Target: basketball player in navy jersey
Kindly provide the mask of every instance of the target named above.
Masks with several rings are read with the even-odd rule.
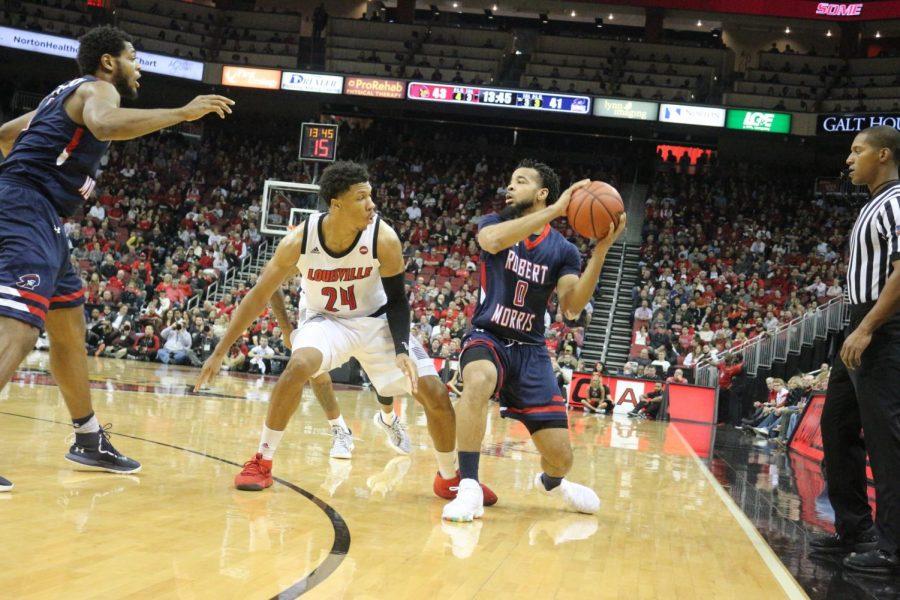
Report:
[[[0,390],[6,385],[45,327],[50,341],[50,369],[68,407],[75,429],[75,441],[64,458],[84,468],[123,473],[139,472],[141,465],[114,449],[92,410],[86,356],[82,282],[70,263],[68,240],[61,220],[76,214],[93,191],[100,160],[112,140],[129,140],[184,121],[191,121],[213,112],[224,118],[233,102],[221,96],[199,96],[182,108],[141,110],[120,108],[120,97],[137,98],[140,70],[130,38],[122,31],[108,26],[90,30],[81,38],[77,61],[82,76],[63,84],[42,100],[37,109],[0,126],[0,151],[6,159],[0,164],[0,359]],[[12,484],[0,477],[0,491],[11,489]]]
[[[548,224],[565,213],[573,191],[588,184],[589,180],[580,181],[559,195],[559,178],[547,165],[526,159],[512,174],[507,190],[507,206],[501,213],[486,215],[479,224],[478,242],[481,247],[481,288],[479,302],[472,319],[472,328],[464,340],[460,361],[464,388],[457,406],[457,441],[461,477],[457,498],[443,507],[444,520],[466,522],[483,516],[482,490],[478,482],[479,458],[490,398],[499,394],[501,416],[523,421],[540,453],[543,472],[535,476],[535,487],[559,498],[571,510],[591,514],[599,509],[599,498],[591,488],[563,479],[572,467],[573,456],[568,432],[565,399],[561,397],[544,339],[544,318],[552,291],[557,290],[560,310],[570,319],[576,319],[590,299],[597,284],[608,249],[625,229],[625,216],[596,246],[583,274],[578,249]]]

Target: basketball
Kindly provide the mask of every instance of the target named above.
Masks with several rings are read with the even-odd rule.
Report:
[[[567,219],[575,231],[580,235],[584,237],[598,240],[608,236],[610,223],[614,223],[618,227],[620,217],[625,211],[622,199],[618,191],[606,182],[594,181],[586,186],[574,191],[567,209]]]

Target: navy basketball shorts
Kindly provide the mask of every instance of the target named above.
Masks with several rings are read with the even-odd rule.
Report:
[[[547,348],[543,345],[524,344],[500,338],[484,330],[475,329],[464,338],[461,359],[468,350],[475,348],[486,348],[494,358],[498,373],[495,394],[499,398],[501,416],[529,423],[548,421],[567,421],[566,403],[560,392]]]
[[[0,181],[0,316],[14,318],[43,330],[48,310],[78,306],[84,303],[83,285],[71,263],[67,237],[60,218],[48,200],[36,190],[6,181]]]

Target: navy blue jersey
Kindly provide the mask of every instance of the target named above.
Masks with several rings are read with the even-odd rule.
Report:
[[[545,317],[548,301],[560,278],[568,274],[581,275],[580,255],[576,247],[548,225],[539,235],[530,237],[496,254],[481,252],[481,288],[478,305],[472,319],[472,326],[492,333],[500,337],[525,343],[544,344],[545,330]],[[479,224],[479,229],[498,223],[502,220],[498,214],[491,214],[484,217]]]
[[[77,212],[93,191],[100,161],[110,144],[97,140],[88,129],[73,122],[63,107],[66,100],[81,84],[97,80],[92,76],[84,76],[61,85],[43,99],[28,126],[18,136],[9,155],[0,165],[0,178],[29,186],[38,191],[50,201],[60,216],[67,217]]]

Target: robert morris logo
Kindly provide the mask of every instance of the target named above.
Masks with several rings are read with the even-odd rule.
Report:
[[[836,16],[860,16],[863,9],[863,4],[861,3],[848,4],[826,3],[821,2],[817,4],[815,15]]]
[[[18,288],[23,288],[29,290],[33,290],[40,286],[41,280],[40,276],[37,274],[27,274],[19,277],[19,278],[16,284]]]

